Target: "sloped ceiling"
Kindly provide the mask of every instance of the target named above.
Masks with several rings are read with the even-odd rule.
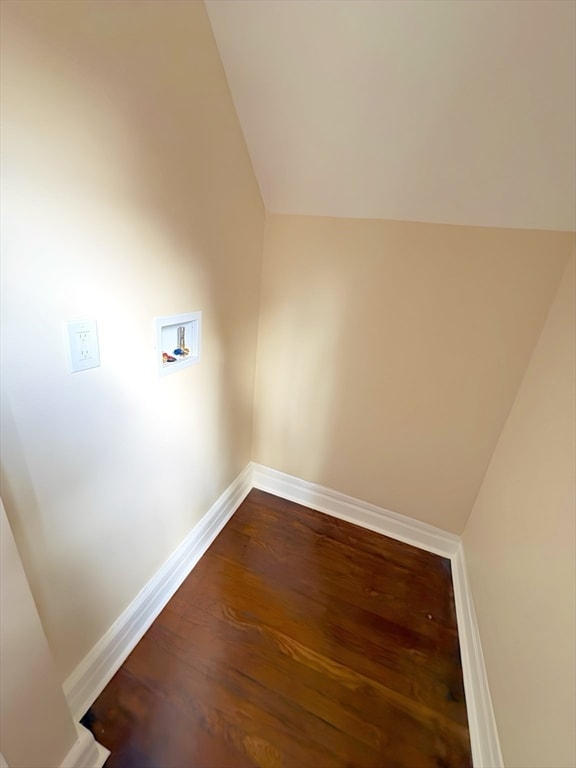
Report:
[[[330,216],[410,220],[484,226],[575,230],[576,204],[575,185],[576,4],[570,0],[467,0],[422,0],[206,0],[207,9],[266,207],[270,212]]]

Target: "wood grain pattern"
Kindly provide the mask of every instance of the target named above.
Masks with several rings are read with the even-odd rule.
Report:
[[[254,489],[94,704],[84,721],[112,753],[107,768],[424,768],[464,768],[472,766],[449,561],[445,559]]]

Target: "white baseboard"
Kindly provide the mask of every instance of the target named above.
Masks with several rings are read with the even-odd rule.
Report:
[[[258,464],[250,463],[223,494],[64,683],[64,692],[74,716],[80,719],[100,693],[252,488],[257,488],[450,559],[451,564],[474,768],[502,768],[503,764],[471,593],[467,576],[463,547],[460,537],[435,527]],[[63,764],[62,768],[92,768],[92,764],[78,763]]]
[[[92,733],[81,725],[76,724],[78,739],[68,753],[64,760],[61,764],[61,768],[102,768],[110,753],[110,752],[96,741]]]
[[[252,486],[347,521],[450,559],[451,565],[469,725],[474,768],[501,768],[503,763],[489,690],[478,628],[467,574],[463,547],[460,537],[429,525],[348,496],[328,488],[314,484],[261,465],[252,463]]]
[[[169,600],[202,556],[251,489],[251,465],[247,466],[218,499],[110,628],[96,644],[62,685],[69,706],[75,719],[79,721],[148,629]]]
[[[504,765],[490,693],[475,610],[467,570],[463,545],[461,541],[457,550],[451,559],[452,573],[461,657],[474,768],[500,768]]]

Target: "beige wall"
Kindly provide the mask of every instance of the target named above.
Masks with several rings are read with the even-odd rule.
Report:
[[[575,437],[576,355],[575,271],[573,258],[565,273],[557,295],[495,451],[464,534],[465,549],[505,764],[525,768],[572,768],[576,763],[576,649],[576,565],[575,561],[576,459]]]
[[[12,768],[43,768],[60,765],[77,739],[77,734],[61,688],[57,673],[3,507],[0,500],[0,613],[2,624],[0,643],[0,749]]]
[[[256,461],[458,533],[462,531],[570,251],[571,239],[569,234],[363,220],[267,215],[266,224],[257,374],[254,455]]]
[[[61,677],[66,678],[251,457],[252,406],[264,209],[202,2],[2,2],[2,204],[3,314],[2,465],[4,502]],[[202,363],[159,379],[154,351],[153,317],[197,310],[204,312]],[[70,375],[66,361],[64,321],[87,318],[98,320],[102,367]]]

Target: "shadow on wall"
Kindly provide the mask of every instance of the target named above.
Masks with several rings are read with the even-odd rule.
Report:
[[[265,432],[273,449],[281,452],[277,466],[283,469],[283,459],[296,469],[306,467],[301,477],[319,475],[326,461],[327,438],[333,425],[336,393],[340,383],[333,374],[336,361],[347,359],[350,355],[343,326],[348,316],[346,288],[332,271],[317,268],[312,257],[305,265],[305,279],[290,257],[290,266],[284,271],[281,266],[277,282],[265,292],[266,302],[262,309],[260,328],[259,365],[267,374],[257,378],[255,399],[259,416],[256,432],[257,437]]]
[[[571,249],[568,233],[518,231],[400,222],[268,215],[266,226],[259,346],[254,453],[259,462],[457,533],[461,533]]]
[[[202,3],[39,3],[3,3],[3,286],[3,497],[47,634],[63,677],[68,675],[250,458],[253,382],[260,273],[263,208]],[[154,352],[153,317],[200,309],[203,313],[203,351],[201,364],[159,380]],[[102,367],[70,376],[65,356],[64,320],[97,318]]]

